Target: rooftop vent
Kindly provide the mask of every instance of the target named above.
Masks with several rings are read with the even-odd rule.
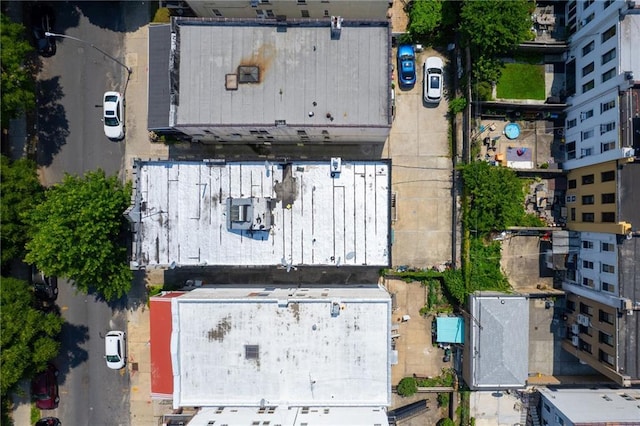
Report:
[[[245,345],[245,358],[248,359],[259,359],[259,345]]]
[[[225,86],[226,90],[237,90],[238,88],[238,76],[235,74],[226,74],[225,77]]]
[[[227,198],[227,230],[269,231],[273,222],[272,217],[273,203],[270,198],[258,198],[253,197],[249,198]]]
[[[259,68],[256,66],[239,66],[237,70],[238,80],[239,84],[254,83],[259,83],[260,77]]]

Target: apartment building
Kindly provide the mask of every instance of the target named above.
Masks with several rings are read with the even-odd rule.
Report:
[[[331,16],[339,16],[350,19],[385,19],[389,8],[393,0],[360,0],[356,1],[350,0],[235,0],[209,1],[185,0],[194,13],[199,17],[250,18],[256,18],[267,19],[271,18],[286,19],[306,18],[317,19],[327,19]]]
[[[567,22],[570,33],[568,59],[566,64],[567,84],[566,90],[568,107],[566,111],[565,148],[566,159],[562,168],[570,170],[609,161],[632,158],[640,147],[640,118],[638,114],[640,86],[640,57],[637,53],[637,44],[640,39],[640,5],[632,1],[574,1],[567,2]]]
[[[541,396],[540,409],[540,418],[542,425],[555,426],[555,425],[568,426],[607,425],[638,425],[640,414],[638,406],[640,402],[640,391],[630,389],[592,388],[584,389],[552,387],[548,388],[538,388]]]
[[[150,302],[151,318],[151,363],[153,372],[152,393],[155,398],[172,399],[174,408],[200,407],[189,425],[229,424],[299,426],[307,424],[380,426],[388,424],[386,410],[391,401],[391,297],[385,289],[376,285],[360,285],[324,287],[231,286],[224,285],[212,287],[204,286],[188,292],[174,292],[152,297]]]
[[[287,163],[266,162],[184,161],[136,161],[132,204],[127,214],[133,228],[131,268],[220,267],[284,267],[288,270],[303,266],[331,266],[386,267],[391,264],[390,199],[390,165],[388,161],[348,162],[335,157],[331,162],[304,161]]]
[[[173,18],[171,25],[151,26],[149,38],[149,68],[148,129],[154,132],[175,135],[184,139],[208,144],[251,144],[269,146],[277,143],[315,146],[326,145],[329,150],[341,144],[372,144],[380,151],[389,134],[392,121],[390,27],[387,21],[350,21],[337,18],[330,21],[227,20],[223,18]]]

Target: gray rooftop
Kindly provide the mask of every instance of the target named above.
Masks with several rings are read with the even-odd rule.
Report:
[[[525,386],[528,375],[528,345],[529,331],[528,327],[529,305],[526,297],[517,295],[478,292],[470,296],[470,312],[473,317],[469,324],[470,336],[468,341],[469,359],[470,365],[468,376],[464,378],[472,389],[488,389],[521,388]]]
[[[554,406],[574,424],[618,424],[637,425],[640,418],[640,389],[620,389],[600,388],[578,389],[548,388],[539,388],[544,399]]]
[[[329,21],[290,22],[280,23],[265,20],[245,21],[211,20],[174,19],[174,30],[177,35],[176,61],[178,102],[172,117],[174,126],[204,125],[274,125],[276,120],[285,120],[288,125],[315,126],[389,126],[390,66],[389,48],[390,32],[387,22],[370,22],[362,23],[345,21],[339,38],[332,37]],[[225,75],[237,73],[239,66],[257,66],[259,70],[258,83],[237,84],[237,90],[226,90]],[[312,118],[308,113],[313,107],[317,112]],[[335,119],[330,122],[327,118],[328,112]]]
[[[171,28],[169,24],[163,25],[149,25],[149,49],[148,104],[148,129],[161,129],[169,127],[170,88],[169,81],[169,56],[171,44]]]

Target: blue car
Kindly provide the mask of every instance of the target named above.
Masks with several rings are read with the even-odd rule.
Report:
[[[410,88],[414,86],[416,82],[415,52],[413,46],[409,45],[400,45],[397,50],[398,60],[398,67],[399,71],[398,76],[400,86],[404,88]]]

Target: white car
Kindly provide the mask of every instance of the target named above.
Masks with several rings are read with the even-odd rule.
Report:
[[[109,91],[104,94],[103,101],[103,119],[105,135],[110,139],[117,140],[124,138],[124,128],[123,99],[121,93]]]
[[[125,343],[126,339],[125,332],[121,331],[109,331],[105,337],[105,357],[108,368],[118,370],[124,367],[126,362],[126,352]]]
[[[428,57],[424,64],[424,101],[428,103],[439,103],[442,96],[443,64],[442,58],[437,57]]]

